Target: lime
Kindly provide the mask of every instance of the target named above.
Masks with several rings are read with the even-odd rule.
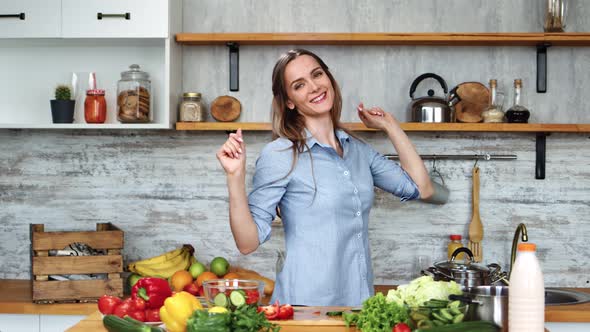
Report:
[[[225,258],[221,257],[216,257],[211,261],[210,266],[210,271],[212,272],[219,277],[221,277],[226,274],[228,273],[229,267],[229,263]]]
[[[246,303],[246,299],[243,293],[238,290],[235,290],[230,293],[230,301],[233,306],[238,307],[245,304]]]
[[[199,275],[207,270],[206,266],[203,264],[199,262],[197,262],[190,265],[189,271],[193,278],[194,279],[198,278]]]

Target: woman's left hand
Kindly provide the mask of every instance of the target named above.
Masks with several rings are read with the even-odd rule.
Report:
[[[369,128],[382,130],[384,131],[390,127],[395,126],[399,127],[399,123],[390,113],[386,112],[380,107],[373,107],[365,110],[363,103],[360,103],[357,108],[357,112],[359,117],[366,127],[367,126]]]

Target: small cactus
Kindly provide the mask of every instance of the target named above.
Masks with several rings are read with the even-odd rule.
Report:
[[[65,85],[58,85],[55,90],[55,99],[58,100],[71,100],[71,88]]]

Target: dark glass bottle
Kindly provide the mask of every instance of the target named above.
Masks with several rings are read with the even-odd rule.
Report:
[[[522,79],[514,79],[514,102],[512,106],[507,110],[505,115],[509,123],[527,123],[530,116],[530,113],[528,109],[522,105]]]

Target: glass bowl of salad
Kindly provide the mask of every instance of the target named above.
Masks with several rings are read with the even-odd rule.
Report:
[[[236,279],[212,279],[214,280],[203,281],[203,287],[204,295],[209,308],[216,306],[227,308],[231,310],[243,305],[251,305],[256,306],[260,305],[264,287],[264,283],[258,280]]]

